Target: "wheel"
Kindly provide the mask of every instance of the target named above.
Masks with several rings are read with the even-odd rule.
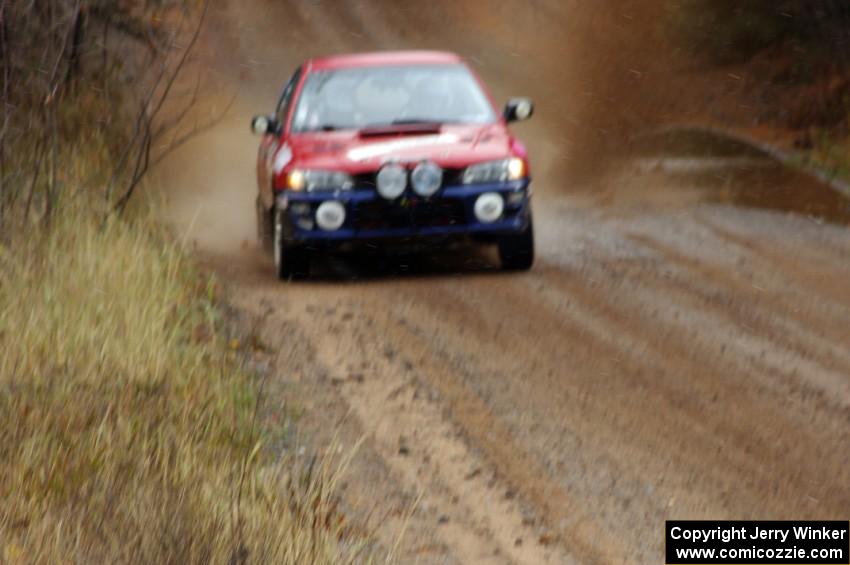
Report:
[[[259,197],[256,199],[256,214],[257,232],[258,240],[263,250],[267,253],[272,254],[274,246],[274,221],[273,212],[266,209],[263,205]]]
[[[275,212],[273,243],[274,260],[276,272],[279,280],[285,280],[302,279],[309,276],[310,264],[310,254],[308,250],[294,245],[287,244],[285,240],[282,219],[282,212]]]
[[[534,260],[534,241],[533,224],[530,219],[527,228],[522,232],[515,234],[500,237],[498,244],[498,248],[502,269],[509,271],[527,271],[532,267]]]

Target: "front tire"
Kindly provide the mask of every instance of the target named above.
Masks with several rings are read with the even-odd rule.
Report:
[[[535,247],[534,238],[533,223],[530,219],[527,228],[523,231],[519,233],[500,237],[498,244],[498,248],[502,269],[508,271],[529,271],[533,265],[535,256]]]
[[[309,276],[311,258],[308,250],[298,246],[287,243],[284,234],[282,212],[276,211],[274,218],[273,250],[276,274],[279,280],[286,281],[305,278]]]
[[[258,240],[264,252],[272,254],[274,250],[274,212],[265,208],[258,196],[256,203],[256,219]]]

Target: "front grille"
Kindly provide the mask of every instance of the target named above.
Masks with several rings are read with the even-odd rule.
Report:
[[[441,227],[462,225],[466,224],[466,215],[463,201],[459,199],[446,199],[439,198],[432,200],[407,200],[403,203],[382,201],[378,200],[360,204],[355,208],[353,219],[355,229],[364,230],[372,230]]]
[[[355,229],[362,230],[400,229],[409,226],[411,222],[410,217],[410,211],[396,204],[377,201],[358,204],[354,211],[353,223]]]
[[[362,187],[366,188],[375,189],[376,187],[376,173],[362,173],[354,176],[354,182],[356,187]]]
[[[449,168],[444,170],[443,182],[444,186],[450,186],[461,185],[465,169],[459,169]]]
[[[463,225],[466,221],[465,210],[463,202],[458,199],[438,199],[433,201],[420,201],[412,206],[414,224],[418,227],[429,227]]]

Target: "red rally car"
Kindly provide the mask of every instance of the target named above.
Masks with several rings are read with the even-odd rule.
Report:
[[[285,87],[274,114],[253,118],[252,131],[262,137],[257,167],[259,194],[256,204],[259,236],[265,248],[274,253],[277,274],[281,279],[308,276],[312,254],[317,250],[358,243],[376,245],[396,239],[405,242],[467,238],[496,244],[504,270],[530,270],[534,259],[534,241],[530,197],[530,171],[526,149],[508,130],[508,123],[530,118],[535,107],[525,98],[511,99],[500,113],[483,82],[458,55],[439,52],[387,52],[338,56],[310,60],[297,69]]]

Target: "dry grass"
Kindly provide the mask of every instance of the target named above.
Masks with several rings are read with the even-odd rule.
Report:
[[[132,181],[137,156],[144,156],[148,141],[146,126],[180,125],[139,122],[131,93],[141,97],[157,84],[178,101],[166,106],[170,115],[179,114],[181,98],[164,86],[170,75],[159,67],[182,56],[166,25],[151,28],[176,3],[82,3],[62,0],[46,11],[33,2],[7,5],[2,66],[8,80],[0,126],[0,563],[346,563],[358,558],[359,545],[347,540],[332,496],[339,467],[329,457],[302,470],[290,460],[280,460],[263,445],[267,435],[260,412],[261,379],[243,368],[240,354],[230,349],[224,336],[216,285],[198,271],[147,211],[134,210],[120,218],[108,215],[118,193]],[[144,116],[155,114],[159,105],[155,96]],[[188,13],[184,35],[195,29]],[[128,167],[114,167],[126,154]],[[133,204],[144,207],[143,194]],[[111,199],[106,186],[117,187]]]
[[[238,358],[220,338],[214,285],[203,281],[179,248],[144,221],[114,220],[103,226],[78,197],[67,198],[49,233],[18,233],[8,247],[0,246],[0,557],[0,562],[53,563],[237,563],[244,562],[315,563],[348,561],[358,548],[344,542],[331,499],[336,473],[329,461],[297,474],[285,463],[272,465],[262,443],[262,426],[256,421],[258,379],[240,369]]]
[[[823,133],[816,137],[815,145],[808,155],[813,163],[833,176],[846,182],[850,182],[850,132],[850,117],[848,117],[847,124],[842,132],[834,133]]]

